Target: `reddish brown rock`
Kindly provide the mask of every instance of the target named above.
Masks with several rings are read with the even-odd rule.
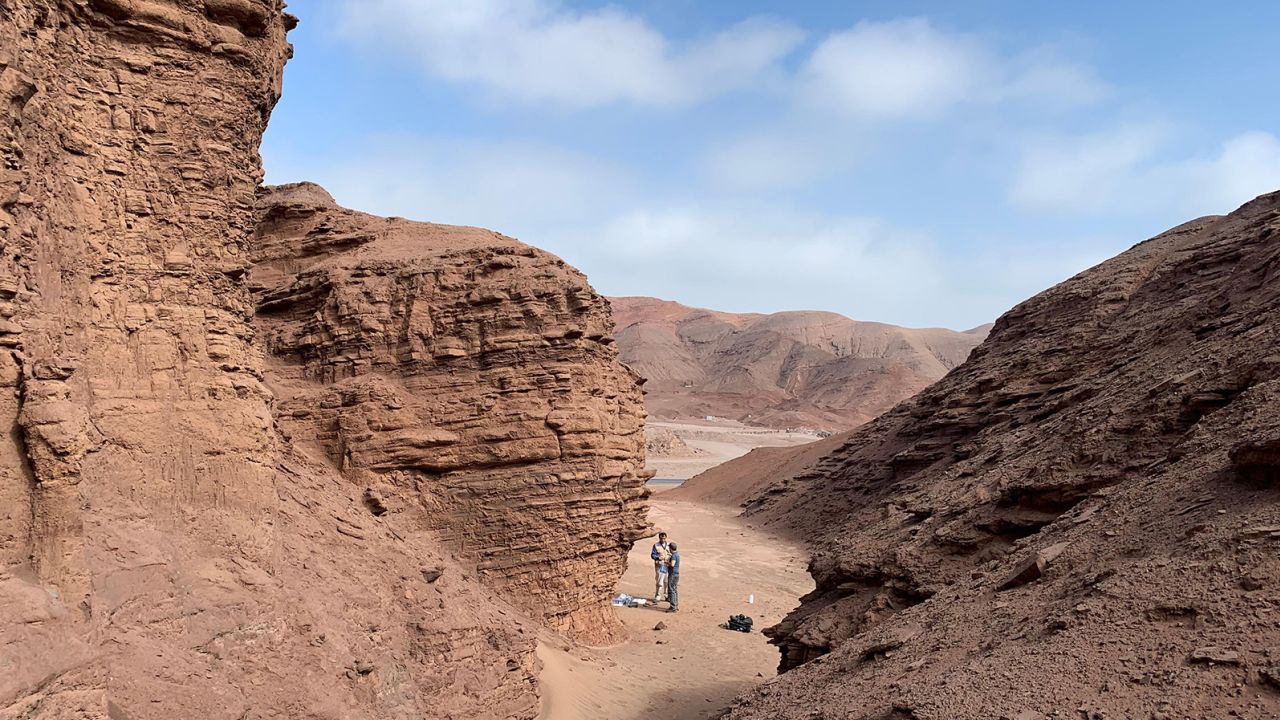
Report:
[[[339,254],[328,236],[299,247],[253,242],[259,139],[279,91],[291,20],[277,0],[0,0],[0,425],[0,718],[533,718],[538,711],[533,648],[540,627],[500,594],[566,630],[608,633],[598,588],[622,571],[621,551],[643,524],[638,393],[604,341],[611,328],[603,303],[578,275],[551,258],[504,239],[363,260]],[[323,315],[304,330],[285,318],[313,300]],[[259,290],[277,289],[254,327],[259,301],[245,282],[252,263]]]
[[[652,416],[667,419],[700,419],[709,415],[772,428],[802,427],[831,431],[847,430],[863,424],[932,383],[961,363],[986,334],[987,325],[965,333],[941,329],[904,328],[881,323],[856,321],[830,312],[798,311],[766,315],[717,312],[646,297],[611,297],[618,324],[618,342],[622,359],[646,379],[646,403]]]
[[[1047,568],[1067,547],[1070,543],[1058,543],[1051,546],[1035,552],[1029,558],[1016,564],[1014,570],[1008,574],[1007,579],[996,588],[999,590],[1006,590],[1021,586],[1041,578]]]
[[[1230,454],[1234,470],[1241,479],[1280,488],[1280,437],[1265,439],[1249,439],[1235,446]]]
[[[1211,646],[1197,648],[1190,654],[1189,659],[1191,663],[1221,664],[1236,665],[1240,664],[1240,658],[1238,653],[1232,650]]]
[[[730,718],[908,717],[924,720],[1067,714],[1093,717],[1280,716],[1280,696],[1250,669],[1271,664],[1280,638],[1268,589],[1280,578],[1280,488],[1275,481],[1280,420],[1280,192],[1258,198],[1228,216],[1204,218],[1173,229],[1016,307],[997,322],[988,340],[946,378],[798,467],[788,465],[746,504],[754,522],[813,541],[816,588],[782,624],[767,631],[783,649],[782,677],[733,707]],[[922,629],[887,657],[865,658],[865,647],[903,627]],[[761,482],[744,457],[746,483]],[[734,475],[733,462],[721,469],[721,479]]]
[[[647,529],[643,463],[643,406],[637,378],[617,362],[608,307],[579,273],[551,255],[487,230],[379,218],[339,208],[320,187],[303,183],[263,192],[249,284],[258,300],[258,333],[269,356],[267,381],[277,395],[276,415],[281,431],[298,447],[330,460],[353,483],[377,498],[377,508],[398,507],[477,565],[480,578],[534,617],[594,643],[617,638],[617,621],[608,603],[632,543]]]
[[[190,3],[8,0],[0,4],[0,247],[0,292],[4,303],[3,383],[0,493],[5,507],[0,521],[0,714],[105,718],[111,702],[133,717],[227,714],[259,692],[246,683],[266,680],[251,668],[233,681],[202,648],[216,636],[228,643],[289,633],[286,616],[264,622],[275,575],[277,450],[250,321],[253,306],[232,275],[243,262],[258,177],[257,143],[278,92],[287,47],[283,17],[276,2],[244,2],[258,22],[207,13]]]

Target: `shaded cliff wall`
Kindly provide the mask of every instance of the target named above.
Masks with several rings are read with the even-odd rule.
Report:
[[[647,530],[643,461],[643,408],[638,379],[617,361],[608,306],[579,273],[553,256],[487,230],[379,218],[337,207],[320,187],[304,184],[267,189],[262,196],[251,283],[256,294],[262,342],[271,356],[269,381],[280,397],[277,413],[285,436],[333,462],[374,501],[394,512],[403,507],[425,508],[424,523],[477,566],[479,577],[531,615],[583,639],[599,642],[619,638],[620,627],[608,603],[632,543]]]
[[[1010,310],[963,367],[848,438],[842,446],[757,495],[747,506],[758,522],[812,539],[816,589],[771,635],[783,649],[782,676],[732,710],[732,718],[1039,718],[1078,713],[1086,717],[1276,716],[1280,711],[1280,627],[1274,622],[1280,570],[1280,291],[1280,192],[1258,198],[1228,216],[1204,218],[1175,228]]]

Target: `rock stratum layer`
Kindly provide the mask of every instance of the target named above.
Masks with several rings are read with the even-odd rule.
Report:
[[[782,429],[796,427],[835,431],[858,427],[934,382],[962,362],[985,335],[986,327],[963,333],[942,329],[914,329],[854,320],[829,312],[785,312],[767,315],[723,313],[645,297],[610,298],[617,319],[618,343],[623,361],[646,378],[646,402],[651,416],[680,420],[715,415],[749,424]]]
[[[604,301],[564,264],[500,236],[374,219],[299,200],[320,193],[296,188],[288,202],[257,206],[260,137],[279,92],[291,19],[275,0],[0,0],[0,419],[7,431],[0,440],[0,718],[215,718],[532,717],[537,714],[535,620],[587,636],[613,632],[596,592],[623,571],[622,558],[643,523],[641,403],[636,382],[614,359]]]
[[[743,699],[727,713],[729,718],[1085,718],[1280,717],[1280,326],[1280,197],[1279,193],[1257,199],[1229,216],[1200,219],[1171,230],[1018,306],[998,321],[984,345],[945,379],[846,438],[842,446],[755,496],[747,511],[770,526],[815,539],[811,569],[818,588],[771,634],[782,649],[784,674]]]
[[[647,531],[642,400],[637,377],[616,361],[609,307],[578,272],[555,257],[488,230],[379,218],[340,208],[317,185],[301,184],[264,191],[249,283],[255,294],[261,342],[269,354],[268,381],[277,396],[277,419],[286,438],[338,466],[377,506],[414,508],[419,522],[477,565],[479,575],[538,620],[586,640],[616,639],[617,620],[608,604],[632,543]]]

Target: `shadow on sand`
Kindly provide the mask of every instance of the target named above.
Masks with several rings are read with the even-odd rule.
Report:
[[[750,687],[740,682],[718,681],[691,686],[686,685],[662,689],[656,689],[648,699],[640,717],[653,718],[663,718],[663,720],[707,720],[721,716],[736,696]]]

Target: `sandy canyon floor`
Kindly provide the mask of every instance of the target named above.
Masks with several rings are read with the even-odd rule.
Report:
[[[779,653],[758,630],[778,622],[814,584],[805,570],[806,555],[800,547],[758,531],[733,515],[732,509],[667,499],[660,490],[654,497],[651,518],[656,527],[667,532],[681,549],[683,571],[680,585],[681,609],[673,614],[651,608],[614,608],[632,636],[628,642],[608,648],[577,648],[549,635],[540,644],[545,720],[625,720],[660,717],[669,720],[691,720],[708,717],[725,707],[740,692],[775,675]],[[653,570],[649,555],[652,538],[635,544],[617,591],[648,598],[653,593]],[[747,614],[755,620],[756,631],[748,635],[719,628],[732,614]],[[655,631],[658,622],[667,626]],[[754,594],[754,605],[746,602]]]
[[[657,484],[678,480],[682,481],[723,463],[741,456],[758,447],[794,446],[819,440],[821,435],[805,430],[780,430],[743,425],[730,420],[721,420],[701,422],[680,422],[650,419],[646,424],[646,434],[649,439],[646,467],[655,471]]]

